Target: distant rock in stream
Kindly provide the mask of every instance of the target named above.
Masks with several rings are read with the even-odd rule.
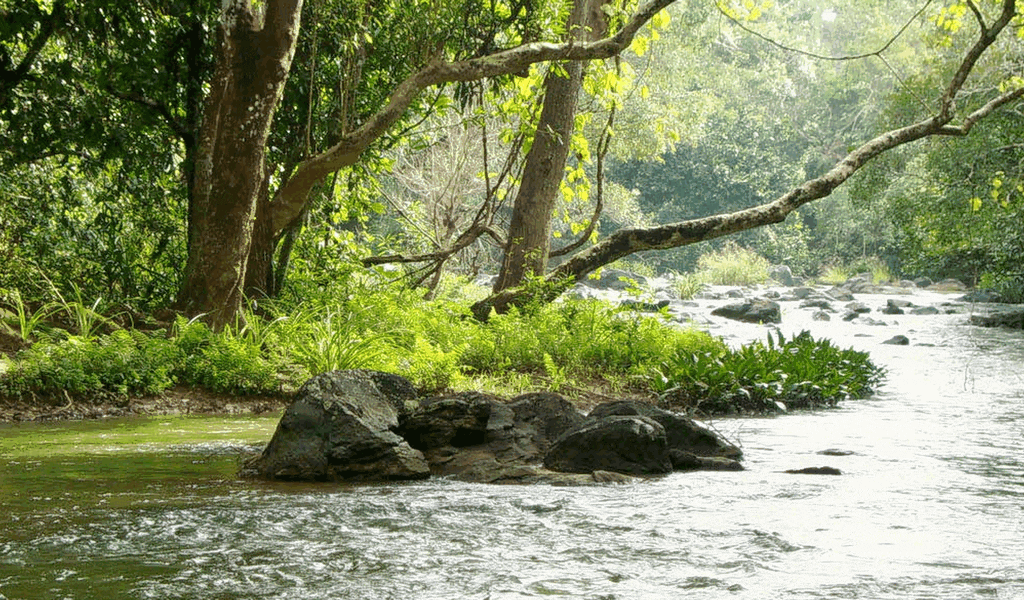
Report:
[[[785,473],[792,474],[832,475],[841,475],[842,473],[839,469],[827,466],[823,466],[819,467],[809,467],[798,469],[792,469],[784,471]]]
[[[781,323],[781,314],[780,305],[774,301],[754,299],[739,303],[726,305],[711,311],[712,315],[719,316],[743,322],[759,324]]]
[[[896,335],[882,342],[882,344],[891,345],[909,345],[910,341],[908,337],[903,335]]]
[[[1004,327],[1016,329],[1024,329],[1024,308],[1016,308],[995,311],[989,314],[974,314],[970,316],[970,324],[985,327]]]

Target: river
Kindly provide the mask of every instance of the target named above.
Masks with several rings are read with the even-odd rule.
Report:
[[[233,476],[241,452],[258,450],[273,432],[275,417],[129,419],[80,423],[0,425],[0,599],[233,599],[515,599],[554,596],[594,599],[923,599],[1024,599],[1024,379],[1024,335],[1019,331],[968,327],[965,315],[879,316],[887,325],[811,321],[808,312],[787,304],[783,328],[788,334],[804,329],[866,351],[890,372],[886,383],[873,398],[843,403],[838,409],[768,418],[715,419],[713,426],[744,448],[746,471],[680,473],[634,484],[575,487],[475,485],[443,480],[376,486],[272,484],[237,481]],[[712,331],[737,343],[765,336],[761,326],[717,322]],[[842,469],[842,476],[792,475],[781,470],[826,465]],[[880,344],[896,332],[910,337],[910,347]],[[826,448],[851,452],[843,457],[818,454]],[[883,297],[857,298],[877,308]]]

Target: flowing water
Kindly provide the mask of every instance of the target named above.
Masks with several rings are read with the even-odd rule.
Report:
[[[844,403],[839,409],[766,418],[717,419],[712,426],[744,447],[746,471],[681,473],[633,484],[575,487],[475,485],[442,480],[379,486],[268,484],[235,480],[240,453],[255,451],[272,434],[275,418],[162,418],[0,426],[0,599],[155,599],[512,599],[554,596],[596,599],[721,598],[1024,599],[1024,379],[1024,334],[965,326],[965,315],[886,317],[887,326],[811,322],[805,311],[789,310],[784,316],[788,333],[805,328],[870,353],[890,371],[886,385],[871,399]],[[738,342],[765,336],[759,326],[720,324],[713,331]],[[842,476],[792,475],[780,471],[824,464],[842,469]],[[911,337],[912,346],[880,345],[895,332]],[[817,454],[825,448],[852,452],[844,457]]]

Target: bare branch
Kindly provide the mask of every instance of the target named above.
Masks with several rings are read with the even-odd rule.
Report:
[[[855,55],[833,56],[823,55],[785,45],[749,27],[726,12],[717,2],[716,7],[722,15],[739,28],[756,37],[787,52],[795,53],[820,60],[831,61],[849,61],[862,59],[880,55],[885,52],[928,7],[934,0],[929,0],[908,20],[903,25],[883,46],[874,51]]]
[[[980,10],[977,6],[973,0],[967,0],[967,4],[970,9],[973,13],[976,19],[983,34],[987,33],[988,29],[985,23],[984,18]]]
[[[489,227],[484,225],[475,225],[462,233],[452,246],[446,249],[435,252],[415,255],[402,255],[398,254],[392,255],[370,257],[363,259],[362,264],[366,266],[395,263],[411,263],[437,261],[444,261],[470,245],[483,235],[487,234],[500,243],[501,238],[499,234]]]

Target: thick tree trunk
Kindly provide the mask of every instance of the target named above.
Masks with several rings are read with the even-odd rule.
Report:
[[[571,60],[549,70],[544,81],[544,100],[534,139],[527,156],[521,183],[514,202],[503,262],[493,289],[497,292],[522,284],[529,275],[545,275],[549,256],[552,218],[569,151],[574,128],[578,97],[583,77],[583,62]],[[572,39],[579,40],[594,37],[597,20],[603,0],[577,0],[569,24]]]
[[[265,180],[265,148],[271,122],[289,72],[298,32],[302,0],[272,0],[266,3],[262,24],[250,0],[226,0],[220,31],[220,49],[201,128],[196,168],[196,181],[191,213],[193,234],[178,304],[187,314],[200,314],[216,330],[230,324],[241,312],[246,267],[251,245],[254,221],[261,189]]]

